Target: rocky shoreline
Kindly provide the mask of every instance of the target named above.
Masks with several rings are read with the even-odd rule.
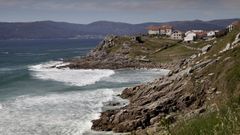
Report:
[[[114,36],[107,36],[101,43],[86,56],[79,59],[80,58],[67,60],[64,61],[70,64],[58,67],[59,68],[65,68],[67,67],[71,69],[113,69],[134,68],[132,69],[148,68],[173,69],[174,69],[178,62],[180,61],[176,61],[169,63],[162,63],[151,61],[144,56],[140,57],[129,57],[129,54],[131,50],[131,48],[130,44],[138,44],[140,47],[143,43],[141,41],[137,40],[137,37],[132,37],[131,42],[131,43],[126,44],[128,43],[123,42],[123,43],[119,45],[119,43],[115,43],[115,40],[119,38],[120,37]],[[113,50],[110,49],[120,46],[121,46],[116,53],[109,53]]]
[[[167,129],[161,128],[163,124],[171,125],[181,119],[187,119],[200,114],[208,110],[207,104],[209,99],[216,97],[221,93],[218,88],[212,85],[212,79],[215,74],[213,73],[205,73],[207,68],[227,59],[222,56],[222,51],[212,54],[211,57],[207,53],[212,49],[209,48],[197,55],[180,61],[174,65],[171,72],[165,77],[160,78],[150,83],[139,85],[132,88],[128,88],[124,89],[120,97],[129,100],[129,104],[118,109],[108,110],[102,113],[99,119],[91,121],[93,122],[92,129],[98,131],[113,131],[119,133],[123,133],[130,132],[137,135],[144,135],[149,133],[156,134],[164,133]],[[231,47],[227,44],[225,48],[228,47],[227,51],[233,49],[239,45],[240,34],[238,34],[233,42]],[[210,110],[214,108],[210,108]]]
[[[194,87],[191,91],[191,85],[188,81],[192,78],[188,75],[189,69],[184,69],[180,71],[174,71],[178,73],[170,73],[169,76],[158,79],[153,82],[125,89],[120,96],[125,99],[128,99],[130,103],[126,106],[119,109],[112,110],[108,110],[102,113],[100,119],[96,120],[93,120],[93,124],[92,129],[99,131],[111,131],[124,133],[125,132],[138,131],[138,134],[146,134],[140,130],[142,130],[159,123],[160,119],[166,119],[173,123],[177,119],[177,115],[179,115],[179,112],[187,112],[189,109],[193,111],[187,113],[201,113],[206,109],[202,106],[205,100],[204,95],[204,89],[195,94]],[[190,91],[186,91],[187,88]]]
[[[92,129],[96,131],[112,131],[118,133],[126,133],[131,132],[131,134],[144,135],[149,133],[154,134],[159,134],[163,133],[167,130],[166,126],[173,125],[182,119],[185,120],[200,114],[206,111],[214,109],[206,105],[209,103],[209,99],[217,97],[221,92],[217,86],[213,85],[213,77],[216,77],[214,71],[210,72],[206,70],[207,68],[228,60],[229,58],[222,54],[238,46],[239,46],[240,33],[238,34],[233,42],[226,45],[224,49],[215,47],[217,42],[217,40],[212,43],[214,44],[204,46],[198,54],[178,59],[176,61],[165,63],[165,64],[152,61],[146,57],[130,57],[131,46],[125,42],[118,47],[118,43],[114,43],[118,37],[114,36],[106,37],[101,44],[94,49],[85,57],[81,59],[75,59],[66,61],[71,64],[58,67],[56,68],[63,68],[67,67],[73,69],[96,69],[94,68],[103,69],[139,68],[153,68],[170,69],[171,71],[167,76],[157,79],[152,82],[146,84],[142,84],[131,88],[125,88],[119,96],[124,99],[128,100],[129,104],[118,107],[105,109],[101,114],[100,118],[92,121]],[[133,39],[133,43],[141,46],[143,44],[134,38]],[[108,103],[113,106],[118,106],[118,102]],[[117,46],[119,49],[115,50]]]

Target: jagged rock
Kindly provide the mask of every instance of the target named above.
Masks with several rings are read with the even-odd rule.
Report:
[[[194,54],[190,57],[190,59],[194,59],[198,56],[195,54]]]
[[[123,46],[124,49],[130,49],[130,45],[128,43],[124,42],[122,46]]]
[[[222,53],[227,51],[231,49],[231,43],[228,43],[225,48],[221,51],[218,53]]]
[[[212,47],[212,45],[207,45],[205,46],[201,49],[201,50],[203,54],[207,53]]]
[[[239,43],[240,41],[240,33],[237,34],[235,39],[232,43],[233,46]]]
[[[214,75],[214,73],[210,73],[207,75],[212,76]]]
[[[221,91],[217,91],[216,94],[218,95],[222,93]]]

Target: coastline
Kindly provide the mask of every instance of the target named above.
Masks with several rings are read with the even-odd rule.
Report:
[[[124,48],[120,48],[120,52],[111,54],[111,50],[109,54],[109,49],[116,47],[120,44],[114,43],[120,38],[115,36],[109,36],[104,39],[101,43],[86,56],[79,59],[75,59],[65,60],[64,62],[69,64],[57,66],[53,66],[50,68],[57,68],[59,69],[63,68],[76,69],[107,69],[116,70],[129,69],[133,70],[140,69],[151,69],[164,70],[169,72],[165,75],[166,77],[161,76],[161,77],[156,79],[152,82],[142,84],[121,90],[121,94],[117,95],[123,100],[128,101],[128,104],[124,104],[119,106],[120,102],[115,102],[115,103],[111,101],[106,103],[102,110],[100,117],[96,120],[92,120],[92,130],[97,131],[107,131],[105,132],[113,131],[113,133],[124,133],[136,130],[140,128],[144,129],[151,125],[155,123],[157,118],[155,118],[154,122],[150,122],[150,115],[148,114],[151,109],[138,108],[138,107],[134,105],[134,102],[138,102],[137,105],[141,108],[142,104],[138,104],[142,102],[144,103],[149,102],[150,104],[151,97],[146,97],[138,101],[134,101],[131,96],[133,96],[137,90],[148,88],[149,89],[154,90],[158,87],[164,88],[173,83],[176,77],[173,77],[173,73],[178,73],[180,67],[187,64],[187,60],[183,59],[175,60],[174,62],[162,63],[151,61],[145,58],[132,58],[127,55],[125,51],[131,50],[130,48],[125,46],[125,40],[123,44]],[[122,110],[130,110],[130,115],[126,115],[126,117],[124,113],[129,114]],[[157,116],[158,112],[154,112],[155,114],[152,118]],[[121,124],[123,120],[126,120],[125,124]],[[142,46],[142,44],[137,43],[137,46]],[[116,115],[123,118],[115,118]],[[150,93],[144,93],[149,96]],[[136,43],[136,41],[132,41],[132,43]],[[152,111],[156,110],[154,107]],[[113,123],[109,121],[116,121]],[[133,110],[130,109],[133,108]]]
[[[224,37],[224,40],[229,41],[234,43],[234,47],[222,50],[221,49],[230,45],[221,44],[222,47],[212,47],[223,39],[215,39],[215,41],[211,41],[213,45],[210,48],[195,52],[192,56],[190,53],[184,57],[180,57],[173,62],[163,63],[158,63],[152,59],[148,59],[149,56],[145,56],[140,58],[136,55],[133,57],[130,47],[131,48],[137,47],[141,49],[144,48],[143,45],[138,43],[134,46],[128,45],[127,50],[123,39],[124,44],[118,44],[114,43],[120,38],[114,36],[106,37],[104,41],[86,56],[81,59],[69,60],[65,62],[71,63],[68,65],[57,67],[58,68],[83,69],[126,69],[124,68],[137,69],[143,68],[150,69],[154,68],[161,69],[164,67],[170,70],[167,76],[158,78],[151,82],[124,89],[119,96],[123,99],[129,101],[129,104],[117,107],[119,103],[112,103],[108,102],[107,104],[111,104],[116,107],[103,109],[103,111],[98,119],[92,121],[92,130],[97,131],[103,131],[117,133],[129,133],[139,135],[144,135],[150,133],[158,133],[169,132],[166,126],[163,122],[167,122],[167,126],[171,126],[182,120],[187,120],[196,116],[198,116],[210,110],[214,110],[213,107],[206,105],[210,103],[209,98],[217,98],[220,92],[218,90],[217,86],[213,85],[214,80],[212,80],[216,73],[216,71],[208,69],[222,62],[226,62],[227,57],[228,56],[222,53],[235,48],[239,44],[235,43],[240,40],[238,34],[234,42],[228,36],[235,36],[234,33]],[[181,44],[180,46],[184,48]]]

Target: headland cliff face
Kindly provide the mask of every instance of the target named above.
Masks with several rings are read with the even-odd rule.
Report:
[[[92,129],[99,131],[111,131],[123,133],[128,133],[140,135],[151,134],[180,134],[190,127],[181,123],[201,116],[206,117],[213,112],[218,112],[227,103],[233,103],[230,99],[235,99],[240,93],[239,85],[240,75],[239,67],[240,61],[240,30],[237,29],[225,36],[208,41],[199,41],[199,43],[187,44],[182,42],[170,40],[164,38],[152,37],[122,37],[112,36],[106,37],[100,45],[94,49],[85,57],[81,59],[76,59],[68,61],[70,64],[65,66],[72,68],[93,68],[108,69],[131,68],[166,68],[172,70],[167,76],[159,78],[151,82],[133,87],[124,89],[120,97],[129,100],[129,104],[123,107],[116,109],[102,112],[100,118],[93,121]],[[175,131],[180,125],[185,127]]]

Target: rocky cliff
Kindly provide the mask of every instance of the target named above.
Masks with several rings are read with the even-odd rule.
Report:
[[[240,59],[240,55],[239,30],[235,30],[224,37],[214,40],[211,45],[204,46],[200,52],[184,59],[179,60],[172,69],[172,72],[166,77],[157,79],[153,82],[141,85],[131,88],[127,88],[122,92],[121,97],[129,100],[130,102],[127,106],[114,110],[108,110],[102,113],[100,118],[93,121],[92,129],[99,131],[130,132],[133,134],[141,135],[150,134],[180,134],[180,132],[171,132],[170,129],[173,129],[178,126],[181,121],[185,121],[203,115],[207,115],[211,112],[219,111],[219,107],[223,107],[226,103],[239,96],[240,80],[240,73],[239,69]],[[96,57],[106,55],[107,52],[102,54],[95,50],[90,54]],[[235,126],[238,128],[230,129],[229,132],[238,133],[240,126]],[[217,127],[218,123],[209,126]],[[212,133],[213,128],[206,132]],[[220,120],[219,124],[224,123],[225,122]],[[219,129],[215,131],[217,133],[222,130]],[[240,118],[238,114],[236,119]],[[152,59],[149,55],[147,58]],[[97,48],[97,50],[101,50],[101,48]],[[120,57],[124,59],[124,55]]]
[[[176,55],[172,54],[172,56],[166,55],[164,50],[171,48],[175,48],[173,50],[178,51],[178,49],[185,49],[184,47],[180,46],[179,41],[172,40],[160,38],[155,38],[147,36],[125,36],[121,37],[117,36],[107,36],[97,47],[90,52],[87,56],[80,59],[74,59],[67,62],[71,63],[66,67],[73,68],[85,68],[90,69],[94,68],[103,69],[108,69],[131,68],[168,68],[172,69],[179,61],[183,57],[191,55],[195,51],[187,51],[183,53],[179,53]],[[173,59],[175,60],[168,60]]]

